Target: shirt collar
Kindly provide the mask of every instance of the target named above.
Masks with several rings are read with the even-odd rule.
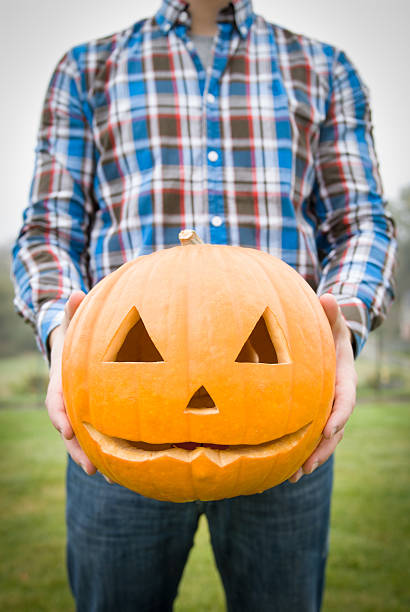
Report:
[[[191,19],[188,10],[188,3],[183,0],[163,0],[162,5],[154,17],[163,32],[166,34],[177,24],[183,24],[189,27]],[[242,38],[246,38],[253,20],[253,15],[252,0],[233,0],[220,12],[218,21],[233,19]]]

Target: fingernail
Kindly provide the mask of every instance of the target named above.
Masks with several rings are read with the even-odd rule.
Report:
[[[303,473],[304,473],[302,468],[299,468],[299,469],[296,473],[294,480],[291,482],[295,483],[298,482],[303,475]]]
[[[314,470],[315,471],[319,465],[319,461],[315,461],[312,466],[310,471],[307,473],[311,474]]]
[[[80,463],[82,464],[80,464],[84,472],[88,475],[88,473],[87,469],[84,464]]]
[[[103,474],[104,479],[108,482],[106,483],[113,484],[113,481]]]

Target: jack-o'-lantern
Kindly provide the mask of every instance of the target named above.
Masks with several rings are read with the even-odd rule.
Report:
[[[334,389],[335,355],[331,330],[317,296],[298,273],[277,258],[255,249],[207,244],[188,244],[142,256],[124,265],[97,284],[82,302],[68,329],[63,354],[63,389],[68,415],[80,444],[97,468],[115,482],[149,497],[179,502],[198,499],[211,500],[261,492],[285,480],[301,466],[316,446],[330,412]]]

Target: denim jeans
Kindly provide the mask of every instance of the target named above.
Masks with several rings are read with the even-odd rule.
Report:
[[[222,579],[229,612],[317,612],[321,606],[327,550],[331,490],[332,486],[333,462],[332,458],[310,475],[305,476],[296,484],[284,483],[261,494],[211,502],[191,502],[179,504],[148,499],[115,484],[109,485],[100,474],[89,477],[69,458],[67,476],[67,560],[70,584],[77,604],[77,612],[164,612],[172,609],[178,586],[193,540],[200,515],[204,512],[208,521],[215,560]]]

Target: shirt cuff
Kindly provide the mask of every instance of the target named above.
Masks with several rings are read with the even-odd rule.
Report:
[[[359,355],[365,344],[370,330],[370,318],[368,309],[364,302],[358,298],[354,297],[349,297],[332,293],[339,305],[343,316],[352,335],[352,343],[355,359]]]
[[[41,351],[48,361],[50,361],[50,348],[48,344],[48,338],[53,329],[62,323],[64,316],[64,310],[66,302],[66,299],[56,301],[48,302],[42,306],[37,317],[36,328],[37,326],[37,343]]]

